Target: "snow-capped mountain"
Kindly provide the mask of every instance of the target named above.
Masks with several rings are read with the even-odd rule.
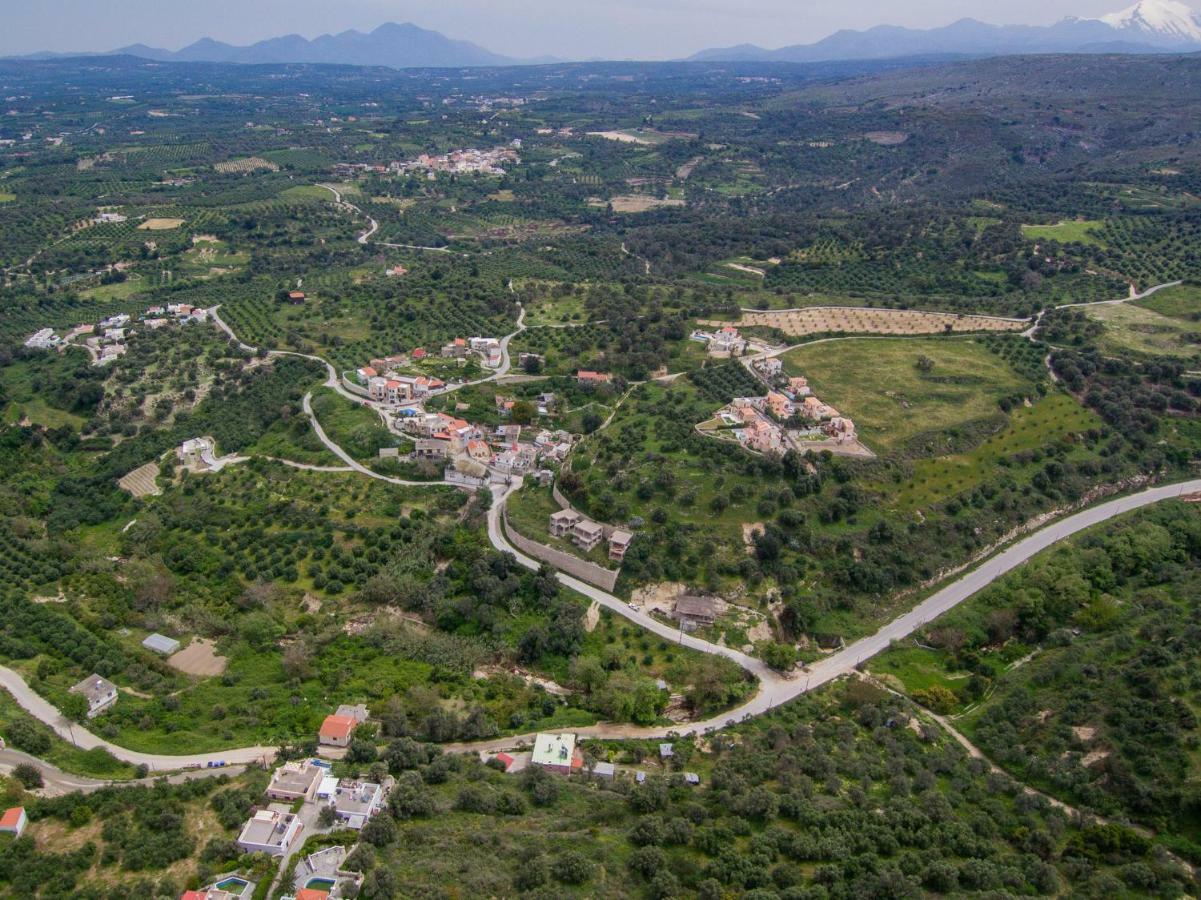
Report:
[[[1119,31],[1183,42],[1201,42],[1201,16],[1184,3],[1177,0],[1142,0],[1134,5],[1124,10],[1100,17],[1100,21]]]
[[[748,45],[703,51],[693,56],[693,60],[814,62],[859,59],[880,59],[915,56],[963,55],[974,56],[1028,53],[1163,52],[1201,52],[1201,16],[1180,0],[1142,0],[1129,8],[1103,17],[1089,19],[1070,17],[1050,26],[994,25],[967,18],[942,27],[918,29],[882,25],[862,31],[842,30],[812,44],[786,46],[774,51]]]

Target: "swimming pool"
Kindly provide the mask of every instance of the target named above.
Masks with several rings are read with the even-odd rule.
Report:
[[[307,889],[323,890],[328,893],[332,891],[336,883],[333,879],[321,877],[315,877],[310,879],[306,884]]]
[[[216,883],[215,888],[236,894],[240,894],[250,883],[244,879],[236,877],[230,877]]]

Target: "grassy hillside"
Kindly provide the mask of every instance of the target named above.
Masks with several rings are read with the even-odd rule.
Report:
[[[1194,794],[1201,770],[1196,748],[1201,735],[1197,713],[1201,706],[1201,658],[1192,639],[1201,593],[1201,511],[1191,504],[1173,503],[1119,519],[1045,553],[871,664],[871,671],[892,680],[940,712],[957,712],[955,723],[1010,773],[1068,801],[1110,816],[1126,817],[1158,830],[1165,842],[1201,860],[1201,826]]]

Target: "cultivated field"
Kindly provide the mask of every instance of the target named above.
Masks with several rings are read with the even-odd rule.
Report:
[[[783,356],[788,373],[807,376],[814,394],[854,420],[859,437],[868,447],[884,455],[897,450],[918,435],[941,433],[1000,414],[997,402],[1002,397],[1028,392],[1033,387],[1004,361],[977,341],[940,339],[849,339],[818,343],[796,349]],[[923,356],[933,364],[927,372],[918,367]]]
[[[586,132],[590,136],[601,137],[606,139],[624,143],[629,143],[649,145],[656,143],[656,142],[641,136],[627,132],[619,131],[598,131],[596,132]]]
[[[901,144],[908,140],[909,135],[905,132],[891,131],[871,131],[864,134],[866,140],[881,146],[896,146]]]
[[[118,482],[119,487],[128,492],[134,497],[138,498],[161,493],[156,484],[156,480],[160,472],[158,465],[153,461],[135,469],[123,476]]]
[[[835,307],[813,307],[804,309],[773,311],[745,311],[735,324],[742,327],[755,326],[773,327],[790,336],[829,333],[849,333],[910,335],[939,334],[949,332],[1008,331],[1023,329],[1028,324],[1025,320],[925,311]],[[700,324],[711,326],[729,324],[724,322],[704,321]]]
[[[178,228],[184,224],[184,220],[179,218],[150,218],[138,225],[138,230],[157,231],[172,230]]]
[[[683,199],[670,197],[662,199],[646,195],[624,195],[612,197],[608,202],[616,213],[639,213],[662,207],[680,207],[686,205]],[[607,201],[599,200],[590,201],[590,205],[604,207]]]
[[[275,172],[279,171],[279,165],[258,157],[251,157],[243,159],[226,161],[214,164],[214,169],[223,174],[245,174],[260,170]]]
[[[222,674],[228,663],[228,658],[217,655],[213,641],[197,637],[188,646],[169,657],[166,662],[174,668],[186,674],[203,677],[210,677]]]
[[[889,497],[889,506],[904,512],[928,507],[985,482],[1003,461],[1022,451],[1028,451],[1065,441],[1064,446],[1076,446],[1071,436],[1104,426],[1099,417],[1065,393],[1052,393],[1028,406],[1018,407],[1012,414],[1009,426],[990,437],[977,447],[966,453],[914,461],[912,478],[899,485],[883,482],[878,488]],[[1017,467],[1010,467],[1015,477],[1021,477]]]

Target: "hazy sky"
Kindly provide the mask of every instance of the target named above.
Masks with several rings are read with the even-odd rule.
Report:
[[[1132,0],[926,0],[905,3],[894,0],[854,0],[838,4],[824,0],[0,0],[0,55],[45,50],[107,50],[137,42],[174,50],[204,35],[239,44],[293,32],[310,37],[351,28],[367,30],[387,21],[410,22],[514,56],[554,55],[577,58],[673,58],[707,47],[749,42],[771,47],[812,41],[840,28],[861,28],[883,23],[927,27],[970,16],[994,23],[1048,24],[1070,14],[1090,18],[1128,5]]]

